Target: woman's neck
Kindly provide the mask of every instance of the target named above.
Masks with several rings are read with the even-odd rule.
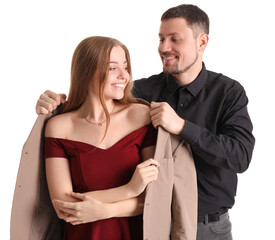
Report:
[[[89,96],[88,95],[86,99],[80,108],[79,110],[80,116],[81,117],[87,118],[95,122],[100,122],[106,120],[106,116],[102,105],[98,97]],[[110,101],[105,101],[105,103],[109,113],[113,112],[115,107],[115,101],[113,100],[108,100]]]

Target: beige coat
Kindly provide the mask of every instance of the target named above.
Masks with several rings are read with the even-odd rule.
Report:
[[[159,129],[155,157],[160,163],[159,175],[157,181],[149,184],[146,190],[143,219],[144,231],[144,239],[152,240],[159,239],[176,239],[196,240],[197,218],[197,190],[196,173],[194,163],[189,146],[179,141],[176,137],[171,135],[160,127]],[[14,194],[11,216],[10,237],[11,240],[61,240],[63,233],[63,222],[57,216],[52,206],[47,187],[43,154],[43,133],[46,120],[53,115],[49,114],[47,115],[40,115],[37,119],[29,136],[23,147]],[[171,219],[171,210],[172,208],[173,222]],[[173,227],[171,231],[171,222]]]

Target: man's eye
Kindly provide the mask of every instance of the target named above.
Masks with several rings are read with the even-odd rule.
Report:
[[[164,39],[162,39],[158,40],[162,43],[164,42]]]
[[[172,42],[178,42],[180,40],[178,39],[172,39]]]

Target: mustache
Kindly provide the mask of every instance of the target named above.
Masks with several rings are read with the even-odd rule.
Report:
[[[178,54],[171,52],[161,52],[161,55],[165,56],[170,55],[175,55],[176,56]]]

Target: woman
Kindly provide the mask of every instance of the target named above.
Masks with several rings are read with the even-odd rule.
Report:
[[[61,114],[49,120],[45,130],[45,145],[46,173],[49,191],[56,212],[59,217],[67,222],[64,239],[142,239],[142,223],[140,217],[133,217],[143,213],[143,197],[142,193],[148,183],[157,179],[158,171],[156,167],[158,163],[152,159],[154,151],[156,132],[151,124],[148,106],[138,103],[131,95],[131,69],[129,52],[125,46],[117,40],[105,37],[90,37],[82,41],[77,47],[73,56],[71,70],[71,84],[68,100],[64,105]]]

